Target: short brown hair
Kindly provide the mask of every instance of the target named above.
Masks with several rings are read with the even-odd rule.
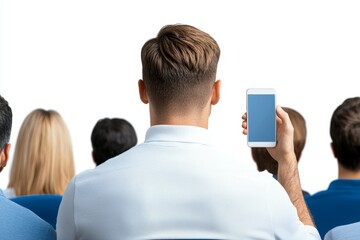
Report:
[[[283,108],[288,114],[292,124],[294,128],[294,149],[297,160],[299,161],[306,142],[307,129],[306,128],[306,122],[303,116],[298,112],[291,108],[283,107]],[[275,175],[277,175],[278,168],[278,164],[276,160],[274,160],[268,152],[266,148],[251,148],[253,158],[257,165],[258,170],[261,171],[267,170],[269,172]]]
[[[192,26],[179,24],[173,25],[165,25],[159,32],[156,38],[152,38],[145,43],[141,50],[142,70],[143,78],[149,99],[151,99],[154,105],[164,110],[176,108],[185,110],[191,106],[204,107],[211,93],[212,84],[215,80],[218,61],[220,56],[220,49],[216,41],[208,34]]]
[[[338,161],[341,165],[347,169],[352,170],[360,170],[360,97],[353,97],[345,100],[342,104],[337,107],[332,116],[331,121],[330,128],[330,132],[334,153]]]

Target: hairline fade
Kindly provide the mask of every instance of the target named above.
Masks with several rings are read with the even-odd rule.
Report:
[[[176,24],[163,26],[159,32],[156,38],[152,38],[145,43],[141,50],[142,70],[143,78],[148,96],[156,107],[162,109],[186,109],[194,106],[200,108],[204,107],[211,93],[212,86],[216,77],[217,66],[220,55],[220,48],[216,42],[209,34],[189,25]]]

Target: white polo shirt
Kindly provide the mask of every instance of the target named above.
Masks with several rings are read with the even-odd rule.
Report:
[[[209,131],[203,128],[187,126],[158,125],[149,128],[146,135],[145,142],[136,146],[124,153],[107,161],[94,169],[86,171],[74,177],[67,188],[60,206],[57,223],[57,240],[85,239],[89,240],[136,239],[173,239],[177,238],[238,239],[271,239],[302,240],[321,239],[317,231],[313,226],[304,226],[299,220],[295,209],[282,186],[268,174],[260,173],[253,169],[241,164],[240,160],[229,156],[209,143]]]

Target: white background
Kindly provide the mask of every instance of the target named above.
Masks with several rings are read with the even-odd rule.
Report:
[[[0,94],[8,100],[13,110],[12,154],[20,125],[27,114],[35,108],[55,109],[63,116],[71,132],[74,147],[77,173],[94,166],[91,157],[90,133],[97,120],[104,117],[119,117],[128,119],[137,130],[139,142],[144,140],[145,131],[149,127],[148,106],[141,103],[138,97],[137,82],[141,77],[140,49],[145,41],[155,36],[163,24],[184,23],[193,25],[211,34],[218,42],[222,50],[217,77],[223,81],[221,99],[218,105],[214,106],[210,120],[210,128],[216,144],[232,152],[243,162],[255,168],[241,128],[241,116],[246,110],[245,91],[251,87],[271,87],[277,89],[277,103],[299,110],[307,120],[308,138],[299,166],[303,188],[311,193],[327,188],[329,182],[337,177],[337,166],[330,149],[329,125],[332,112],[347,97],[359,96],[360,62],[360,1],[319,1],[315,0],[291,1],[202,1],[198,0],[166,1],[146,0],[118,1],[102,0],[94,1],[64,0],[60,1],[38,0],[2,0],[0,7],[1,20],[0,51]],[[0,176],[0,188],[6,188],[12,158]]]

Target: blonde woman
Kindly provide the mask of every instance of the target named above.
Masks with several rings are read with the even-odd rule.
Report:
[[[25,195],[40,194],[53,194],[62,195],[68,183],[75,173],[74,161],[72,144],[69,131],[62,117],[58,112],[53,110],[35,109],[26,117],[20,129],[17,140],[10,174],[10,178],[8,188],[5,192],[6,197],[13,197]]]

